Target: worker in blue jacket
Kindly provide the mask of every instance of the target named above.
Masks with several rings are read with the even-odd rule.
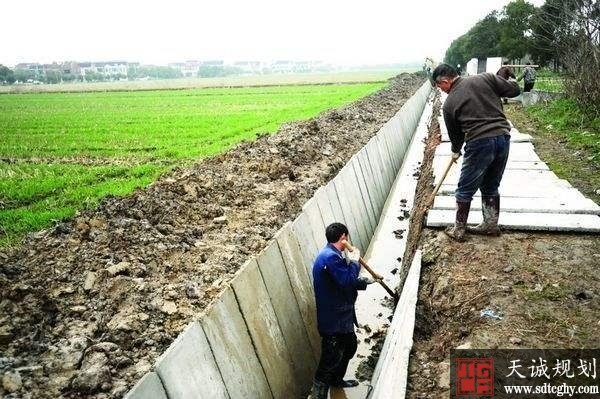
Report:
[[[328,243],[319,253],[313,265],[313,278],[317,312],[318,329],[322,339],[322,345],[321,356],[315,376],[311,395],[311,399],[326,399],[329,386],[346,388],[358,386],[357,380],[343,380],[350,360],[357,351],[357,339],[353,326],[358,326],[355,310],[355,303],[359,290],[365,290],[368,284],[374,283],[373,279],[360,276],[361,267],[359,263],[360,251],[355,248],[352,252],[348,252],[348,261],[343,255],[345,243],[349,238],[348,228],[343,223],[333,223],[326,228],[325,234]]]

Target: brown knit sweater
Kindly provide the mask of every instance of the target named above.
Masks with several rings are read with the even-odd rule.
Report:
[[[510,126],[503,112],[501,97],[514,97],[520,94],[520,88],[516,82],[506,80],[491,73],[484,73],[467,77],[459,77],[453,84],[443,107],[443,114],[452,145],[452,151],[456,153],[460,152],[464,142],[482,138],[509,134]]]

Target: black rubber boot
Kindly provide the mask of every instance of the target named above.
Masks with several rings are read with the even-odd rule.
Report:
[[[356,380],[341,380],[340,382],[332,384],[333,387],[340,388],[350,388],[355,387],[359,385],[359,382]]]
[[[456,213],[455,226],[446,228],[445,233],[451,238],[457,241],[463,242],[465,238],[466,226],[471,203],[472,202],[461,202],[457,201],[457,209]]]
[[[311,399],[326,399],[328,398],[328,394],[329,386],[326,384],[316,380],[314,380],[313,383],[310,396]]]
[[[482,206],[483,222],[474,227],[468,227],[467,231],[471,233],[483,235],[498,236],[501,234],[500,228],[498,227],[498,223],[500,207],[500,196],[482,196]]]

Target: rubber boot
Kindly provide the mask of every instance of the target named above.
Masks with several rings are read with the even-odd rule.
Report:
[[[326,399],[328,398],[328,394],[329,386],[326,384],[316,380],[314,380],[313,383],[310,396],[311,399]]]
[[[471,233],[483,235],[498,236],[501,234],[498,224],[500,205],[500,196],[482,196],[482,206],[483,222],[474,227],[468,227],[467,231]]]
[[[471,202],[461,202],[457,201],[457,209],[456,213],[455,226],[446,228],[445,233],[451,238],[457,241],[464,241],[465,237],[466,227],[468,216],[470,208]]]

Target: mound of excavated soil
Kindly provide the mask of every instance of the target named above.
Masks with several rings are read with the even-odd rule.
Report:
[[[227,153],[200,161],[191,168],[175,170],[149,187],[122,198],[106,198],[96,210],[82,213],[70,221],[26,238],[18,249],[0,252],[0,395],[6,398],[47,398],[64,397],[115,398],[123,396],[151,367],[157,357],[165,350],[186,324],[195,318],[218,293],[249,256],[258,252],[285,222],[293,219],[318,187],[329,181],[353,154],[359,150],[423,83],[423,79],[413,75],[403,74],[392,80],[387,88],[344,108],[327,112],[311,120],[284,125],[276,134],[262,137],[253,142],[241,144]]]
[[[422,238],[424,264],[418,301],[414,341],[410,360],[407,398],[416,399],[449,397],[450,381],[450,349],[455,348],[598,348],[600,344],[599,328],[600,300],[600,280],[597,269],[600,262],[600,239],[599,235],[506,232],[500,237],[469,236],[465,243],[457,243],[447,238],[443,232],[425,229]]]

